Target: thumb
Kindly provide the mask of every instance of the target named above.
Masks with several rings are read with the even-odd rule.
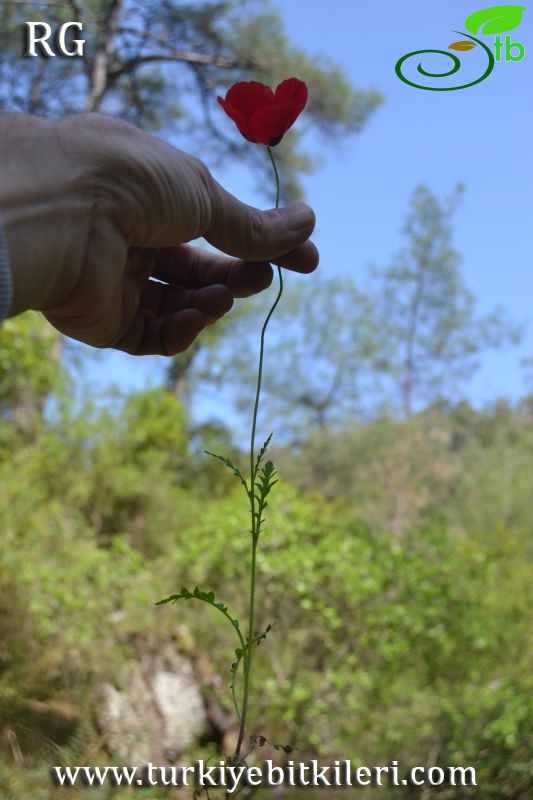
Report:
[[[211,187],[211,217],[209,226],[203,235],[209,243],[229,255],[252,261],[271,261],[295,249],[309,238],[315,226],[315,214],[305,203],[294,203],[286,207],[264,211],[241,202],[213,180]]]

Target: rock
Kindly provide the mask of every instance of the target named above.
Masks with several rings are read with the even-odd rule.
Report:
[[[174,646],[167,643],[154,652],[142,654],[126,671],[119,687],[106,683],[99,685],[95,698],[95,715],[98,727],[104,737],[106,749],[122,764],[132,766],[141,766],[150,762],[161,765],[179,760],[183,753],[206,733],[208,725],[203,698],[190,661],[176,651]]]

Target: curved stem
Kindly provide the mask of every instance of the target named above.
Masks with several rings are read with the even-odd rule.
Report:
[[[265,339],[266,331],[271,318],[281,298],[283,291],[283,280],[281,270],[278,265],[279,290],[276,297],[267,315],[261,331],[256,391],[252,420],[250,447],[250,503],[252,544],[250,589],[247,639],[243,662],[244,674],[242,708],[237,745],[233,758],[234,766],[238,763],[244,736],[251,679],[252,647],[254,640],[253,632],[254,628],[256,577],[256,554],[259,535],[259,519],[255,509],[255,482],[257,470],[255,451],[255,440],[262,381]],[[276,183],[276,208],[279,208],[280,190],[279,173],[271,149],[266,147],[273,167]]]

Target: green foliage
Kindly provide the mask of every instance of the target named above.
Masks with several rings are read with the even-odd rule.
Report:
[[[243,584],[250,545],[241,484],[251,502],[251,538],[257,542],[276,472],[266,455],[269,439],[254,459],[249,486],[237,466],[241,453],[215,457],[229,468],[216,471],[200,451],[226,451],[229,435],[222,425],[191,432],[185,408],[167,390],[154,389],[104,403],[70,398],[59,358],[59,342],[34,314],[8,322],[1,330],[0,377],[0,735],[11,744],[0,753],[0,795],[13,800],[49,797],[48,764],[59,757],[53,731],[32,730],[31,702],[71,702],[83,720],[82,730],[60,752],[74,764],[109,761],[92,723],[91,695],[99,680],[116,680],[142,637],[174,640],[186,650],[185,619],[197,647],[210,654],[219,676],[231,671],[233,702],[239,714],[236,674],[275,626],[275,643],[258,658],[250,720],[260,743],[283,741],[322,758],[355,758],[363,765],[398,759],[405,768],[422,763],[475,765],[485,796],[499,800],[526,798],[531,781],[526,743],[531,735],[531,604],[530,479],[533,469],[531,398],[514,408],[505,402],[485,411],[439,403],[449,376],[464,377],[483,339],[457,271],[458,256],[450,244],[451,209],[423,188],[416,191],[406,226],[408,247],[393,266],[381,272],[378,295],[395,304],[387,309],[346,283],[295,290],[272,346],[277,370],[270,383],[277,414],[301,414],[297,448],[278,445],[276,460],[284,477],[256,558],[262,602],[246,639],[237,622],[248,610]],[[146,126],[175,121],[182,134],[197,121],[183,111],[189,88],[172,70],[189,70],[204,99],[237,78],[257,77],[272,83],[294,71],[314,86],[309,119],[328,137],[358,131],[380,98],[351,88],[338,68],[288,47],[277,17],[264,2],[175,3],[124,3],[124,17],[110,13],[121,5],[94,0],[82,4],[88,16],[87,60],[75,66],[63,59],[37,60],[16,78],[12,30],[28,12],[5,4],[1,10],[0,98],[3,106],[53,115],[79,109],[71,99],[85,96],[87,108],[110,108]],[[356,424],[352,416],[367,388],[362,370],[391,379],[385,391],[391,407],[402,397],[404,417],[380,414]],[[206,105],[203,111],[215,154],[254,157],[249,148],[228,142]],[[153,605],[177,583],[190,585],[160,602],[199,600],[180,620]],[[93,70],[111,24],[117,36],[108,51],[103,94],[97,95]],[[284,172],[309,166],[289,134],[280,149]],[[213,608],[229,619],[240,646],[211,622]],[[194,353],[174,377],[182,399]],[[50,22],[63,20],[68,9],[50,5]],[[247,383],[243,371],[223,374],[226,382]],[[412,800],[409,789],[388,794]],[[119,800],[133,795],[119,789],[112,794]],[[293,323],[303,311],[308,328]]]
[[[530,541],[531,474],[533,473],[533,403],[530,397],[514,407],[505,400],[481,411],[441,400],[419,410],[416,394],[434,376],[444,381],[480,344],[470,302],[456,274],[446,212],[434,197],[419,192],[409,221],[411,251],[381,276],[397,308],[387,316],[390,349],[375,346],[378,323],[344,328],[342,287],[328,286],[334,303],[322,319],[326,290],[316,310],[322,322],[314,339],[311,318],[307,338],[287,324],[274,347],[280,387],[287,374],[285,408],[310,411],[299,429],[298,448],[281,442],[274,457],[283,477],[260,549],[254,552],[277,474],[266,450],[272,447],[270,437],[252,458],[249,484],[238,466],[243,454],[226,450],[230,435],[221,424],[196,429],[191,436],[186,409],[162,387],[103,401],[70,397],[53,339],[49,340],[37,317],[19,318],[6,326],[1,417],[0,419],[0,729],[12,748],[0,755],[0,793],[19,800],[35,787],[35,798],[45,797],[46,764],[57,760],[58,733],[38,728],[31,704],[67,702],[77,709],[88,744],[77,751],[73,737],[68,744],[76,763],[107,762],[91,719],[91,692],[100,680],[117,680],[129,659],[136,657],[136,642],[150,634],[154,642],[176,638],[187,649],[186,624],[220,676],[231,674],[231,691],[219,701],[243,717],[238,675],[246,675],[253,644],[259,645],[275,626],[275,640],[256,660],[250,730],[260,731],[258,741],[288,755],[293,747],[324,758],[354,758],[353,742],[359,764],[388,763],[392,756],[406,768],[422,763],[473,765],[489,799],[526,798],[531,776],[526,743],[531,736],[531,643],[529,634],[532,550]],[[348,413],[337,419],[331,411],[338,396],[355,403],[359,377],[347,373],[351,346],[356,364],[373,365],[395,379],[407,375],[405,353],[411,347],[412,394],[404,414],[380,413],[356,422]],[[247,635],[235,621],[247,616],[247,592],[242,590],[251,540],[242,534],[251,525],[254,558],[257,559],[259,605]],[[200,600],[179,619],[153,606],[176,585],[208,586],[210,590],[184,588],[163,601]],[[353,287],[353,321],[380,307]],[[425,308],[424,326],[405,325],[410,296]],[[433,373],[419,371],[424,346],[432,339],[444,343],[434,351]],[[213,608],[229,620],[240,641],[236,642],[212,624]],[[303,354],[297,342],[315,357],[315,374],[297,372]],[[325,384],[321,369],[334,356],[337,373]],[[426,293],[426,271],[442,295]],[[287,313],[298,309],[298,297],[288,296]],[[16,763],[20,752],[26,768],[23,781]],[[240,503],[245,489],[251,509]],[[443,788],[442,798],[458,798]]]
[[[452,244],[451,222],[463,190],[460,184],[451,197],[441,202],[425,185],[415,188],[403,231],[407,244],[390,266],[375,270],[371,293],[376,299],[374,314],[375,330],[379,332],[376,349],[379,355],[378,373],[390,386],[385,393],[405,415],[438,400],[455,396],[463,383],[475,372],[479,354],[484,348],[501,346],[517,339],[518,331],[497,312],[479,319],[475,313],[475,298],[463,283],[459,269],[460,257]]]
[[[479,781],[496,800],[523,796],[529,786],[527,743],[531,716],[525,699],[531,695],[528,624],[531,595],[530,507],[527,476],[533,473],[531,403],[526,400],[517,409],[502,403],[481,413],[464,404],[400,422],[384,418],[368,426],[354,426],[317,443],[315,478],[310,468],[312,449],[276,455],[284,476],[269,514],[269,529],[257,552],[260,596],[254,639],[258,643],[275,622],[273,643],[257,658],[250,726],[269,738],[327,758],[355,757],[362,763],[387,763],[391,755],[408,768],[434,756],[437,764],[474,764]],[[248,556],[247,513],[231,469],[209,472],[210,491],[200,477],[214,459],[190,458],[179,407],[170,394],[152,389],[107,408],[64,404],[40,425],[32,441],[14,436],[11,451],[0,458],[1,589],[0,684],[2,728],[13,727],[26,761],[23,783],[8,751],[3,754],[1,792],[15,800],[27,796],[27,787],[46,785],[46,764],[55,759],[52,741],[44,749],[17,727],[25,700],[70,701],[81,711],[93,749],[90,756],[74,756],[71,763],[110,763],[91,728],[90,696],[97,679],[113,680],[135,652],[135,639],[147,633],[166,637],[176,631],[176,616],[153,606],[177,582],[209,587],[181,618],[212,658],[221,677],[241,661],[244,650],[212,622],[213,608],[241,620],[247,609],[241,581]],[[393,508],[401,456],[391,462],[409,426],[419,472],[404,477],[403,492],[415,498],[425,484],[426,505],[415,513],[407,512],[395,533],[380,508]],[[306,494],[289,486],[306,474]],[[335,450],[345,446],[346,461],[339,462]],[[266,484],[270,483],[268,461],[263,460]],[[330,501],[321,496],[329,486]]]
[[[280,635],[257,663],[262,694],[254,705],[255,728],[266,732],[275,741],[290,741],[302,748],[318,749],[323,757],[353,757],[353,740],[358,742],[357,755],[363,764],[377,758],[376,753],[392,753],[406,763],[415,764],[438,744],[451,763],[471,763],[468,759],[453,761],[455,742],[472,742],[466,734],[467,720],[477,713],[476,693],[481,690],[492,700],[494,681],[501,675],[514,675],[512,683],[517,701],[526,684],[528,670],[524,648],[527,624],[525,573],[518,577],[516,549],[504,568],[501,555],[438,525],[412,531],[403,538],[383,533],[379,535],[352,518],[346,508],[303,499],[281,487],[271,514],[270,532],[259,552],[259,573],[268,592],[263,594],[260,624],[276,618]],[[199,580],[227,588],[233,608],[243,604],[239,589],[240,561],[245,551],[238,542],[244,519],[235,513],[235,498],[226,498],[197,522],[189,551],[181,554],[180,563]],[[527,718],[509,711],[522,737],[527,733]],[[226,659],[223,641],[209,638],[207,645]],[[226,520],[217,543],[210,535],[216,520]],[[201,543],[209,536],[211,541],[207,558]],[[509,603],[493,605],[503,591]],[[477,766],[473,742],[467,754]],[[228,546],[235,555],[228,559]]]
[[[35,312],[28,312],[17,317],[6,321],[0,330],[0,418],[12,420],[20,427],[29,427],[42,409],[50,392],[59,390],[61,381],[65,378],[60,359],[61,345],[61,336],[49,326],[41,315]]]

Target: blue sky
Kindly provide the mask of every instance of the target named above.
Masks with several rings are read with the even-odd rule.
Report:
[[[322,152],[323,166],[304,182],[307,198],[318,216],[314,239],[321,252],[321,269],[325,274],[362,279],[365,264],[386,264],[401,245],[400,231],[413,187],[424,182],[440,197],[448,195],[459,180],[466,185],[466,193],[454,221],[454,244],[462,255],[462,273],[469,289],[476,295],[480,314],[500,305],[516,321],[528,322],[533,319],[533,178],[531,87],[533,80],[533,9],[525,11],[521,26],[508,34],[526,47],[525,59],[515,63],[497,62],[491,75],[482,83],[461,91],[439,92],[417,90],[399,81],[393,68],[403,54],[425,48],[445,49],[460,37],[452,31],[464,31],[465,18],[485,5],[454,0],[439,4],[410,0],[380,4],[332,0],[328,3],[281,0],[272,4],[279,9],[290,40],[308,53],[334,60],[356,86],[379,89],[386,103],[374,113],[363,133],[345,141],[341,147]],[[529,324],[521,350],[485,355],[480,372],[470,385],[469,395],[475,403],[484,403],[503,395],[516,398],[527,392],[520,359],[533,353],[533,325]],[[89,370],[100,385],[113,381],[132,388],[159,381],[164,359],[135,359],[117,354],[108,354]],[[264,203],[252,190],[253,181],[236,170],[215,176],[243,200],[258,205]],[[460,55],[470,69],[482,62],[483,52],[479,49]],[[430,61],[425,68],[437,70],[442,62]],[[492,43],[494,36],[483,36],[485,43]]]

